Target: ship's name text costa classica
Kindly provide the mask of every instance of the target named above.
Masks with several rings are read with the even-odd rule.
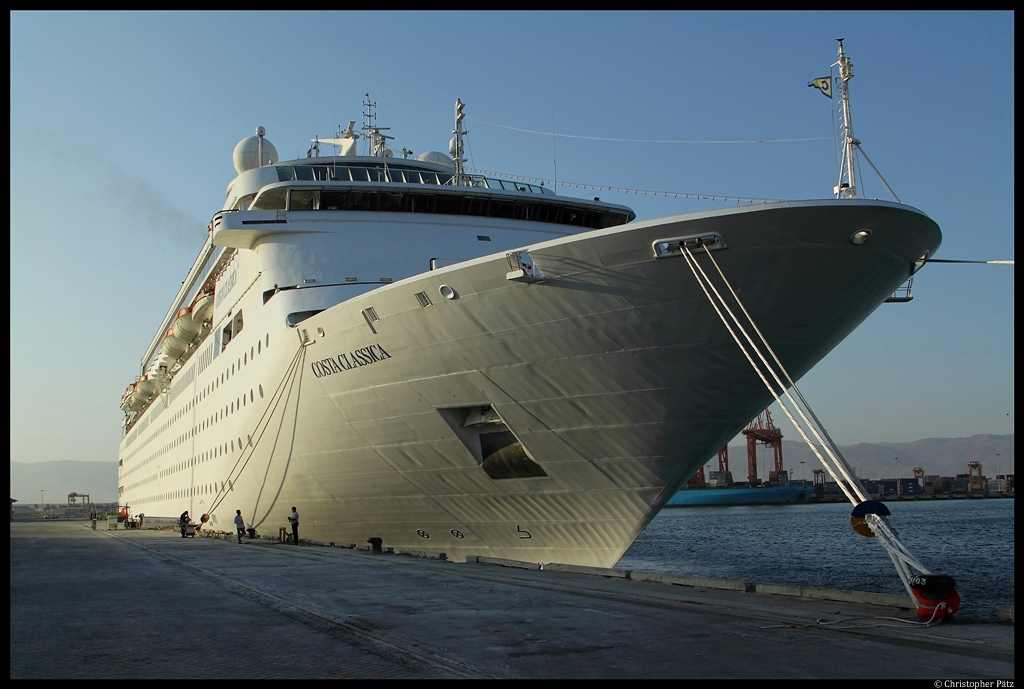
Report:
[[[391,358],[390,354],[385,351],[379,344],[375,343],[366,347],[358,348],[346,354],[342,353],[332,358],[328,358],[312,362],[311,369],[316,378],[337,374]]]

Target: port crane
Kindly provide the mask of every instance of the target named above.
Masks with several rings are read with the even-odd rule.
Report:
[[[780,476],[783,470],[782,447],[782,433],[774,424],[771,417],[770,411],[766,409],[754,419],[742,433],[747,439],[748,484],[753,485],[758,482],[756,448],[759,443],[773,448],[774,454],[774,468],[776,476]]]
[[[972,492],[977,491],[979,492],[983,490],[982,463],[975,461],[968,462],[969,480],[969,487]]]

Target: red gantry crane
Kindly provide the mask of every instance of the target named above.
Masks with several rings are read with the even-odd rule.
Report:
[[[721,472],[729,472],[728,450],[728,446],[727,445],[718,451],[718,470]]]
[[[747,438],[748,479],[749,485],[754,485],[758,481],[756,446],[759,443],[773,447],[774,453],[774,464],[777,477],[783,471],[782,456],[782,432],[774,426],[769,410],[766,409],[763,413],[758,415],[742,432]]]
[[[975,461],[968,463],[969,477],[969,485],[972,492],[977,491],[979,492],[983,490],[982,463]]]

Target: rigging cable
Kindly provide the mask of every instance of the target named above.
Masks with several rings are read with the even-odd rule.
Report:
[[[637,194],[678,198],[687,198],[755,203],[759,202],[763,203],[782,202],[784,199],[751,197],[744,195],[731,195],[692,193],[636,189],[605,185],[598,185],[570,182],[557,182],[557,180],[508,174],[502,172],[470,168],[466,168],[466,171],[488,176],[500,177],[544,184],[559,184],[564,187]]]
[[[860,144],[854,144],[859,152],[860,152],[886,188],[898,203],[903,203],[889,185],[880,172],[874,165]]]
[[[784,143],[810,141],[828,140],[832,137],[812,137],[777,139],[731,140],[673,140],[637,139],[610,137],[602,137],[566,134],[557,134],[553,132],[545,132],[502,125],[473,118],[466,118],[479,123],[508,130],[547,136],[588,140],[634,143],[681,144],[741,144],[764,143]]]

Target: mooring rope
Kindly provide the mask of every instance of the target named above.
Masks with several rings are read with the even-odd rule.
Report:
[[[796,393],[807,410],[807,415],[788,392],[779,375],[735,315],[689,249],[681,242],[680,247],[690,269],[714,309],[752,367],[805,442],[853,505],[867,501],[868,497],[853,471],[828,434],[758,328],[708,249],[703,248],[749,323],[771,355],[779,370]],[[892,561],[902,582],[911,598],[916,600],[910,581],[913,576],[912,567],[923,574],[932,574],[911,555],[894,531],[881,515],[868,512],[864,518]],[[788,399],[830,458],[827,462],[782,399],[782,394]],[[765,372],[760,368],[730,323],[730,319],[747,341],[750,348],[762,362]],[[765,371],[774,379],[781,392],[769,383]],[[808,419],[808,415],[814,419],[814,424]],[[722,309],[729,315],[728,320]],[[827,443],[822,437],[829,438]]]
[[[226,481],[221,481],[221,487],[206,514],[211,515],[227,496],[232,489],[233,484],[245,469],[252,457],[256,447],[268,427],[273,414],[280,402],[285,384],[297,369],[297,364],[306,345],[302,344],[288,366],[283,377],[271,397],[265,410],[256,424],[254,429],[255,441],[249,440],[247,458],[244,450],[239,456],[234,465],[228,473]],[[262,431],[259,430],[260,424],[267,420]],[[239,469],[239,463],[243,464]]]

